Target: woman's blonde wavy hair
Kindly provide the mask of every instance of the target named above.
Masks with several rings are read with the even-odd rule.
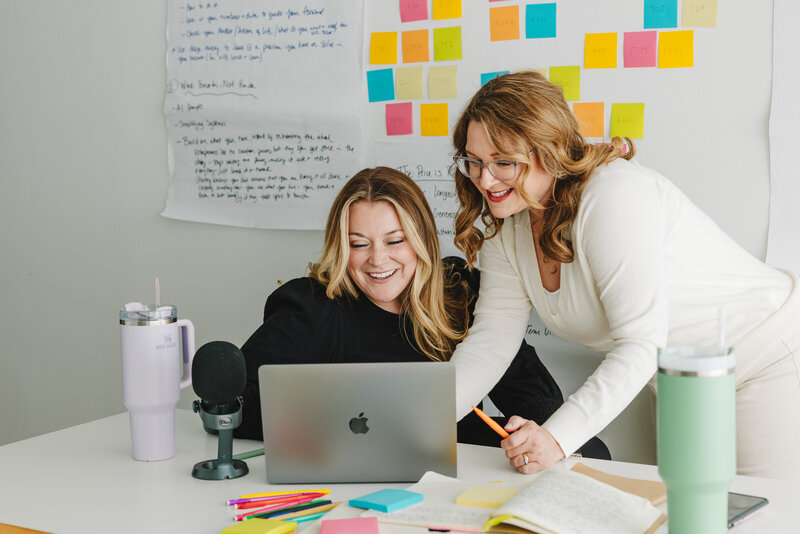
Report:
[[[422,352],[431,360],[440,361],[448,360],[457,343],[465,337],[468,325],[468,289],[465,281],[453,280],[449,276],[445,276],[434,217],[422,191],[414,181],[402,172],[385,166],[360,171],[345,184],[333,202],[326,224],[324,247],[318,262],[309,265],[310,276],[325,286],[328,298],[336,298],[345,295],[358,299],[359,293],[347,270],[350,251],[349,238],[349,220],[350,206],[357,202],[388,202],[395,208],[405,235],[418,257],[416,269],[412,280],[400,296],[401,308],[408,318],[414,339]]]
[[[467,132],[470,121],[476,121],[482,124],[494,149],[505,157],[525,163],[529,161],[528,154],[532,154],[545,171],[554,178],[551,200],[546,207],[525,195],[523,185],[528,173],[524,165],[515,189],[532,208],[543,209],[543,228],[539,243],[545,255],[553,261],[568,263],[574,259],[569,227],[577,213],[582,192],[593,170],[620,157],[630,160],[635,152],[632,140],[625,138],[630,150],[623,156],[623,139],[615,136],[610,145],[588,145],[580,132],[580,127],[564,98],[562,90],[534,71],[523,71],[501,76],[486,83],[468,103],[454,127],[453,144],[457,155],[466,156]],[[495,218],[477,187],[454,166],[454,175],[460,206],[456,216],[454,243],[465,255],[468,265],[473,266],[485,239],[493,238],[502,227],[503,220]],[[487,227],[486,237],[474,224],[478,217]]]

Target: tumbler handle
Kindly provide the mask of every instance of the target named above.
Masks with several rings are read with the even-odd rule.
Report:
[[[179,319],[176,323],[179,327],[181,331],[183,362],[182,378],[180,384],[180,388],[183,389],[190,385],[192,381],[191,367],[195,352],[195,332],[193,323],[187,319]]]

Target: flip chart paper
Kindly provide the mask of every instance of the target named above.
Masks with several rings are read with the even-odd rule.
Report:
[[[644,103],[614,103],[612,106],[610,132],[611,137],[619,136],[623,137],[627,136],[633,139],[640,139],[644,137]]]
[[[395,80],[396,94],[397,100],[407,100],[420,99],[424,97],[423,84],[423,69],[420,65],[413,67],[407,67],[397,68],[395,72],[396,82]]]
[[[643,27],[646,29],[657,28],[677,28],[677,0],[644,0],[644,23]]]
[[[461,26],[455,26],[457,27],[437,28],[433,29],[434,49],[434,61],[440,61],[457,60],[462,59],[462,47]]]
[[[541,38],[554,38],[557,34],[557,10],[555,2],[547,4],[527,4],[525,17],[526,23],[526,39]]]
[[[578,120],[581,128],[581,134],[585,137],[604,137],[604,102],[583,103],[575,102],[573,105],[573,113]]]
[[[658,48],[658,64],[659,68],[674,68],[693,67],[693,30],[683,30],[681,31],[674,31],[660,32]]]
[[[683,0],[682,13],[682,18],[681,22],[683,27],[716,27],[718,15],[718,0]]]
[[[458,98],[458,84],[457,65],[450,66],[431,66],[429,72],[429,99],[437,99]]]
[[[591,68],[617,68],[617,33],[594,33],[585,35],[584,56],[584,67],[588,69]]]
[[[654,31],[643,31],[641,32],[625,32],[623,40],[623,65],[625,68],[648,67],[655,67],[657,64],[657,52],[658,32]]]
[[[401,33],[402,49],[402,63],[428,62],[430,57],[429,50],[429,32],[427,29],[419,30],[405,31]]]
[[[405,135],[413,133],[413,112],[411,102],[405,103],[396,103],[386,104],[386,127],[387,135]]]
[[[549,80],[553,83],[561,87],[565,98],[568,101],[580,100],[580,66],[557,66],[549,68]]]
[[[371,35],[370,50],[370,63],[374,65],[389,64],[393,64],[397,63],[397,32],[373,32]]]
[[[490,37],[491,41],[498,41],[519,39],[520,34],[519,25],[519,6],[512,6],[496,7],[490,9]]]

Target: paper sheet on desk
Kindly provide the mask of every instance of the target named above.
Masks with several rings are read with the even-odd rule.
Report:
[[[376,516],[380,522],[410,525],[435,528],[439,527],[462,532],[484,532],[482,527],[493,510],[489,508],[459,505],[455,504],[457,496],[471,484],[433,472],[426,472],[419,482],[409,487],[410,491],[422,493],[426,498],[423,502],[389,513],[366,511],[360,515],[365,516]]]

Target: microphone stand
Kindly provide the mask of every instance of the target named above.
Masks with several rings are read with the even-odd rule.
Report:
[[[218,431],[218,458],[200,462],[194,465],[192,472],[194,478],[206,480],[218,480],[239,478],[249,473],[248,465],[243,461],[232,459],[232,451],[233,429],[239,426],[242,420],[242,397],[238,396],[235,400],[226,402],[222,404],[213,404],[209,405],[204,401],[194,400],[193,405],[193,411],[199,414],[205,428]]]

